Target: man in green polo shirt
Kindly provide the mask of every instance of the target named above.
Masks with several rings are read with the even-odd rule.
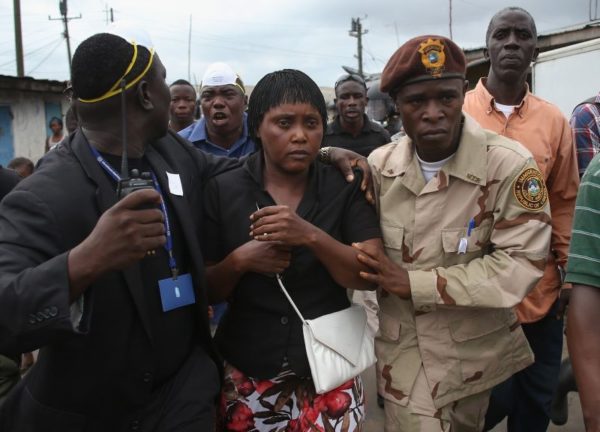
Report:
[[[567,340],[581,402],[584,420],[587,432],[600,432],[600,326],[597,318],[600,308],[600,155],[596,155],[591,162],[582,178],[576,204],[571,243],[568,260],[566,281],[573,284],[568,316],[567,333]]]

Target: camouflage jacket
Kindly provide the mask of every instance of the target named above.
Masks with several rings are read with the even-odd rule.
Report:
[[[426,185],[411,140],[407,137],[376,150],[368,157],[375,180],[377,202],[386,254],[409,272],[412,300],[404,300],[384,292],[379,292],[380,330],[376,339],[380,393],[391,402],[406,406],[418,369],[423,365],[435,407],[439,408],[453,401],[488,389],[530,364],[533,357],[513,309],[542,276],[551,234],[547,189],[530,153],[518,143],[481,128],[474,120],[466,115],[458,151]]]

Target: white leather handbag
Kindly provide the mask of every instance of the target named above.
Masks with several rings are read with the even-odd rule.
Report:
[[[374,340],[374,335],[367,324],[367,314],[362,306],[354,304],[348,308],[310,320],[305,320],[283,284],[280,275],[276,275],[277,280],[282,291],[299,317],[303,325],[304,342],[314,385],[317,393],[322,394],[334,389],[356,376],[375,363]]]

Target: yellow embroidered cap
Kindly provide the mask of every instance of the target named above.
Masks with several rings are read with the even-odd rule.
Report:
[[[140,81],[146,74],[152,65],[154,57],[154,48],[150,37],[147,32],[138,26],[125,21],[108,26],[105,32],[121,38],[133,46],[131,58],[128,65],[111,87],[107,89],[104,93],[92,98],[78,98],[79,101],[85,103],[96,103],[110,98],[132,87]],[[140,60],[140,48],[145,48],[151,53],[143,65],[138,65],[139,62],[145,60]],[[131,74],[134,69],[141,71],[139,73]],[[121,85],[125,79],[125,86]]]
[[[401,86],[421,81],[450,78],[465,78],[466,72],[466,59],[461,48],[448,38],[434,35],[425,35],[416,37],[406,42],[391,56],[382,73],[380,85],[382,91],[394,95]]]

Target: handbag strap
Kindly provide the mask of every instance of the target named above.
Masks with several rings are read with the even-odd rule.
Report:
[[[296,305],[287,291],[282,281],[280,274],[276,274],[276,277],[279,285],[282,291],[297,314],[300,319],[302,323],[305,323],[305,320]]]

